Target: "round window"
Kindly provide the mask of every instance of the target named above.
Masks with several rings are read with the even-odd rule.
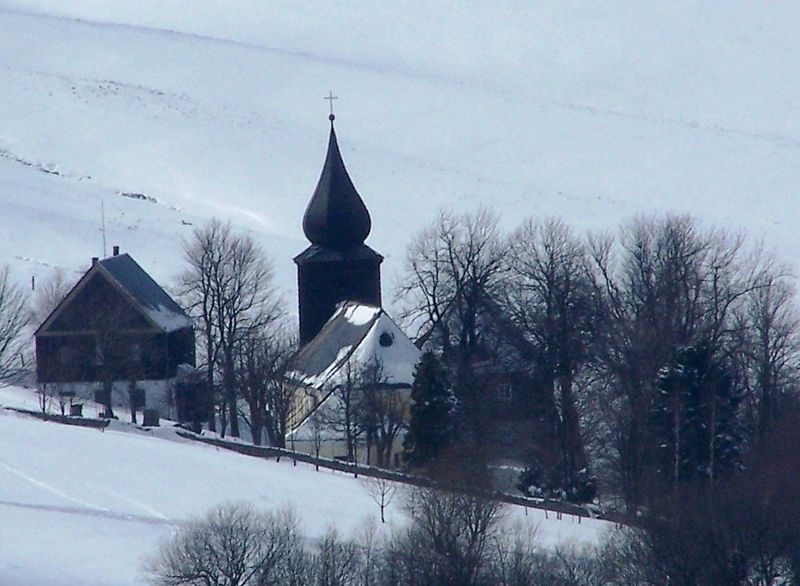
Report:
[[[393,343],[393,338],[389,333],[385,332],[384,332],[379,336],[379,341],[380,345],[384,347],[388,347],[392,345]]]

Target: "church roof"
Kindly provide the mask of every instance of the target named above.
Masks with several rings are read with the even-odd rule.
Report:
[[[349,262],[360,261],[382,262],[383,256],[378,253],[368,246],[364,244],[357,247],[342,250],[334,249],[316,245],[312,245],[294,258],[295,263],[323,263],[347,261]]]
[[[303,231],[312,244],[326,247],[342,249],[362,244],[370,232],[371,222],[368,210],[350,179],[341,156],[331,115],[331,127],[326,158],[317,186],[305,212],[303,220]]]
[[[413,381],[413,372],[421,352],[382,308],[347,301],[341,305],[319,333],[298,352],[293,362],[289,378],[301,384],[323,390],[340,382],[346,374],[343,368],[349,363],[356,369],[376,363],[380,365],[382,378],[385,384],[393,386],[410,386]]]

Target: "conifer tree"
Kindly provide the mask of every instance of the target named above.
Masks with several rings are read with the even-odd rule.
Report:
[[[741,461],[742,437],[738,411],[742,398],[732,381],[724,364],[719,361],[708,344],[702,343],[677,350],[671,364],[662,371],[659,382],[659,393],[654,408],[654,427],[659,455],[658,462],[658,475],[664,481],[676,487],[679,483],[703,481],[709,484],[735,470]]]
[[[416,368],[411,393],[412,404],[409,426],[403,445],[405,462],[413,466],[425,465],[435,459],[450,442],[452,433],[452,417],[453,399],[446,370],[433,352],[428,351],[422,355]]]

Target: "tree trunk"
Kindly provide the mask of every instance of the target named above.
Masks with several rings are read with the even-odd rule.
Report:
[[[240,437],[237,403],[236,386],[234,376],[235,371],[232,350],[226,349],[225,354],[223,381],[224,385],[225,401],[226,402],[230,420],[230,435],[237,438]]]
[[[578,412],[572,390],[573,381],[570,372],[559,376],[559,384],[562,412],[561,419],[563,456],[566,464],[567,484],[565,488],[575,490],[578,483],[578,474],[587,462],[581,435]]]
[[[105,411],[107,417],[112,418],[114,417],[112,402],[113,380],[107,379],[103,381],[102,397],[102,403],[104,407]]]

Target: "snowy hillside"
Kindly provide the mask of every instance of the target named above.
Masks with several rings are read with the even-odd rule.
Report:
[[[326,93],[335,92],[339,143],[351,176],[372,214],[373,228],[368,244],[384,255],[384,298],[389,300],[410,235],[431,222],[439,208],[493,206],[510,226],[524,216],[561,216],[580,229],[609,229],[635,214],[662,211],[689,212],[708,222],[750,232],[799,269],[794,257],[800,246],[798,187],[800,183],[800,3],[587,1],[342,3],[246,0],[0,0],[0,265],[9,264],[19,283],[45,278],[57,266],[77,277],[102,250],[101,204],[105,212],[107,251],[116,243],[166,286],[182,268],[181,239],[209,218],[216,215],[250,231],[274,259],[278,287],[294,309],[296,296],[294,256],[306,247],[300,222],[322,166],[328,137]],[[270,509],[292,502],[309,530],[319,533],[332,523],[349,532],[376,509],[360,484],[349,477],[113,429],[104,433],[43,423],[0,410],[0,583],[55,584],[137,583],[137,565],[177,523],[224,500],[246,499]],[[538,519],[546,539],[595,539],[600,525]],[[19,390],[0,390],[0,405],[24,401]],[[391,512],[393,525],[404,522],[398,511]]]
[[[223,502],[248,501],[261,508],[273,510],[292,505],[312,538],[333,527],[350,536],[370,518],[378,519],[378,510],[361,481],[344,474],[323,470],[316,473],[312,465],[262,460],[181,440],[162,427],[154,436],[119,423],[106,432],[43,422],[0,409],[0,542],[0,585],[142,584],[140,564],[181,521]],[[584,519],[580,525],[568,514],[559,522],[552,515],[546,520],[542,512],[512,507],[506,522],[538,525],[542,543],[595,543],[608,524]],[[31,405],[36,399],[28,390],[8,388],[0,390],[0,405]],[[400,527],[406,522],[398,499],[387,511],[387,524],[382,530]]]
[[[399,270],[408,236],[430,221],[438,207],[491,203],[512,223],[522,215],[560,215],[582,228],[609,228],[634,214],[663,210],[691,212],[711,222],[747,229],[791,261],[800,241],[796,187],[800,182],[800,74],[796,63],[800,6],[793,3],[672,3],[646,6],[632,1],[562,3],[556,0],[499,4],[399,2],[353,7],[329,3],[192,0],[123,2],[119,1],[0,0],[0,205],[4,235],[0,242],[0,260],[11,263],[22,283],[54,266],[82,270],[91,256],[101,254],[100,199],[105,197],[108,245],[118,243],[165,283],[181,268],[180,239],[205,218],[217,214],[253,231],[275,260],[279,286],[294,300],[294,267],[289,258],[305,247],[299,222],[321,168],[327,136],[326,92],[335,91],[340,143],[353,178],[372,213],[374,230],[368,243],[387,256],[384,279],[388,290]],[[120,197],[119,192],[141,193],[157,201]]]

